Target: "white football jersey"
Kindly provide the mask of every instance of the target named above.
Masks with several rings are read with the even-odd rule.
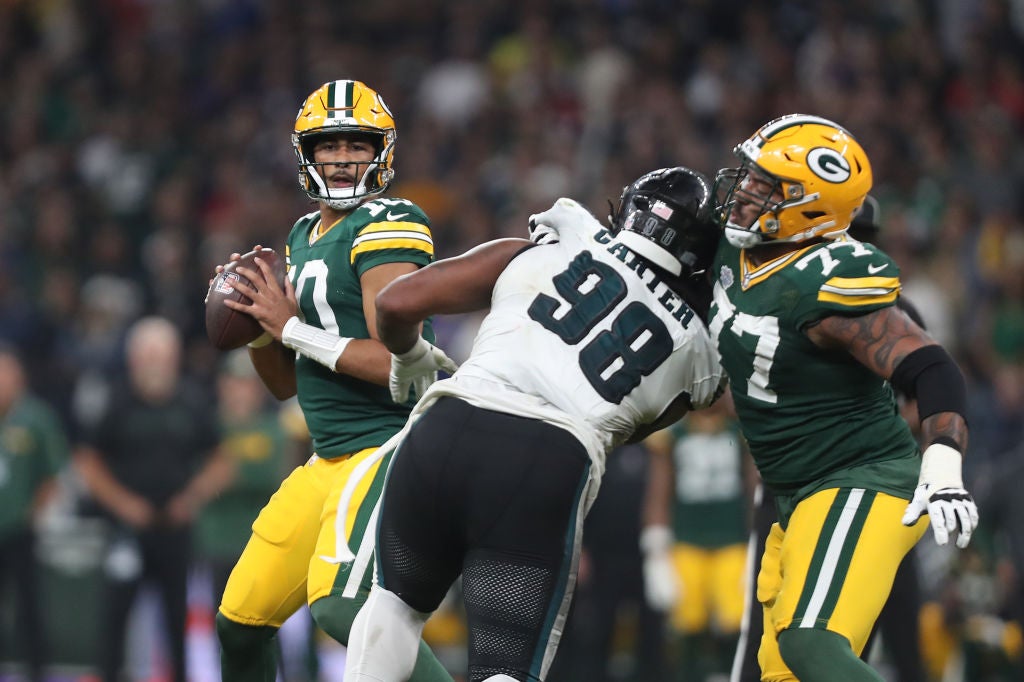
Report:
[[[605,452],[627,439],[639,426],[656,421],[680,394],[687,394],[695,410],[711,404],[719,392],[724,378],[716,349],[702,321],[644,260],[618,242],[588,213],[580,207],[577,229],[560,229],[557,242],[530,248],[512,260],[495,284],[490,312],[481,324],[469,358],[451,379],[435,384],[429,392],[455,395],[482,407],[542,419],[571,429],[587,447],[602,472]]]

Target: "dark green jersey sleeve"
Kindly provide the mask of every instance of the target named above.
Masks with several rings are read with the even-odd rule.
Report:
[[[432,261],[434,252],[429,220],[423,211],[413,203],[403,199],[377,199],[361,206],[352,218],[364,221],[362,225],[356,229],[350,253],[350,260],[359,276],[377,265],[393,262],[412,262],[424,267]]]
[[[826,317],[834,315],[858,316],[895,304],[900,291],[899,268],[890,257],[873,245],[851,240],[834,241],[811,250],[794,264],[794,271],[803,273],[804,284],[799,301],[793,310],[796,326],[801,329]]]

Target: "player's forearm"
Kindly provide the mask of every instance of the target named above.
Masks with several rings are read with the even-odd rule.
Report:
[[[525,248],[533,245],[526,240],[507,238],[485,243],[460,256],[438,261],[416,272],[399,277],[382,289],[375,299],[378,336],[393,354],[401,354],[411,349],[418,338],[420,323],[432,315],[465,313],[487,308],[496,281],[511,259]]]
[[[353,339],[345,348],[337,363],[336,371],[376,385],[387,386],[391,354],[383,344],[375,339]]]
[[[671,508],[674,490],[674,467],[669,452],[651,448],[649,463],[648,476],[643,508],[643,523],[644,527],[653,526],[671,526]]]
[[[923,345],[909,354],[895,367],[889,379],[895,389],[915,400],[921,425],[922,445],[926,447],[937,442],[953,447],[963,453],[967,444],[967,429],[965,416],[967,409],[966,383],[962,373],[953,359],[944,348],[936,344]]]
[[[49,506],[57,496],[58,492],[58,485],[56,477],[49,477],[40,484],[35,493],[31,507],[31,515],[33,519],[38,518]]]
[[[423,277],[425,270],[398,278],[390,283],[379,292],[375,300],[375,316],[377,336],[390,353],[400,354],[409,351],[415,344],[419,337],[422,322],[433,312],[432,307],[433,298],[430,293],[432,278],[428,275]],[[416,285],[421,279],[423,287]]]
[[[261,348],[250,348],[250,357],[254,367],[265,385],[274,397],[280,400],[285,400],[295,395],[297,391],[295,371],[295,352],[286,348],[279,342],[275,341]]]
[[[968,431],[966,422],[963,416],[954,412],[940,412],[927,417],[921,421],[921,440],[925,447],[929,444],[943,441],[938,439],[950,439],[961,453],[965,453],[968,442]]]
[[[419,321],[411,322],[378,307],[377,328],[380,340],[390,353],[401,354],[410,350],[415,344],[419,336]]]

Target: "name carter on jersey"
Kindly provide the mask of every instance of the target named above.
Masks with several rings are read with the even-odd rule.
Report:
[[[612,244],[605,250],[631,269],[636,272],[647,289],[656,295],[658,303],[667,311],[681,324],[683,328],[687,328],[690,321],[694,316],[694,312],[677,293],[670,288],[644,260],[624,245],[613,241],[611,233],[606,229],[602,229],[594,235],[593,239],[600,244]]]

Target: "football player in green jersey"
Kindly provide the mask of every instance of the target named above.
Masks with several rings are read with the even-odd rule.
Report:
[[[645,523],[639,539],[643,557],[644,596],[653,608],[667,612],[676,655],[673,664],[676,679],[703,679],[729,670],[744,613],[744,592],[735,589],[742,581],[747,558],[747,529],[750,465],[729,397],[724,397],[709,408],[690,413],[674,425],[654,433],[644,441],[650,452],[649,471],[643,511]]]
[[[6,651],[16,652],[26,663],[26,679],[36,682],[44,680],[43,669],[49,655],[41,590],[42,578],[36,552],[38,523],[59,493],[58,474],[69,458],[69,445],[58,416],[48,404],[31,393],[26,368],[16,349],[0,340],[0,589],[14,605],[17,628],[7,629],[9,640],[0,642]]]
[[[292,140],[298,163],[300,186],[319,208],[295,222],[285,246],[287,275],[284,289],[278,286],[265,262],[257,261],[262,273],[239,267],[238,272],[261,286],[235,285],[253,301],[250,305],[227,304],[258,319],[266,333],[250,345],[250,357],[265,385],[281,400],[297,394],[316,453],[285,480],[253,524],[251,538],[229,578],[217,616],[217,630],[222,649],[222,676],[225,682],[273,681],[276,675],[273,638],[284,621],[307,601],[320,628],[345,645],[354,616],[367,597],[371,583],[376,505],[388,464],[371,455],[404,425],[415,399],[393,403],[388,388],[391,354],[377,339],[375,297],[388,283],[433,261],[433,246],[427,215],[409,200],[382,197],[393,177],[392,160],[397,130],[391,113],[378,93],[359,81],[341,80],[325,83],[307,98],[296,119]],[[412,681],[452,680],[422,640]],[[341,493],[355,470],[361,482],[351,495]],[[346,505],[343,527],[335,527],[342,499]],[[430,346],[433,336],[429,320],[422,330]],[[348,547],[354,548],[355,558],[348,560]]]
[[[741,166],[720,171],[716,183],[724,232],[711,274],[716,279],[710,327],[728,375],[740,423],[765,485],[775,494],[779,517],[767,540],[758,581],[758,599],[764,606],[765,630],[759,653],[762,681],[883,680],[858,657],[887,596],[900,560],[927,530],[922,515],[928,513],[937,543],[945,544],[951,535],[965,548],[978,521],[976,505],[962,482],[961,465],[967,442],[964,378],[949,354],[894,305],[900,289],[897,264],[876,247],[848,237],[847,230],[872,185],[871,166],[863,149],[847,130],[827,119],[797,114],[770,121],[734,149]],[[924,455],[896,408],[893,386],[918,401]]]

